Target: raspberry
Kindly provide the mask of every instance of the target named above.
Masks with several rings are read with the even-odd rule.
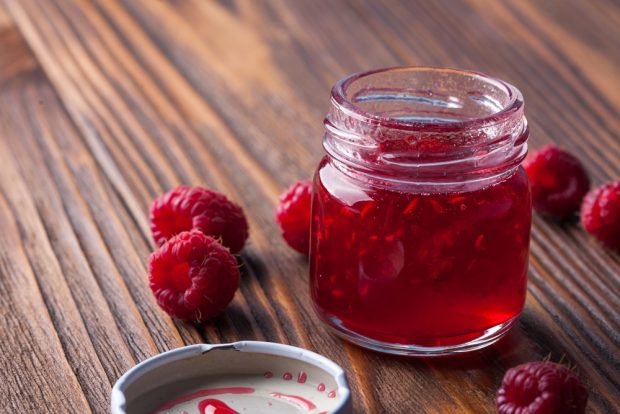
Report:
[[[590,183],[587,173],[579,160],[569,153],[553,145],[547,145],[526,158],[523,164],[530,182],[532,193],[533,206],[542,215],[559,218],[566,218],[578,210],[584,196],[589,189]]]
[[[222,244],[235,253],[241,250],[248,236],[248,224],[243,211],[239,206],[230,201],[223,195],[202,187],[179,186],[155,199],[151,205],[150,214],[151,228],[154,240],[160,246],[173,236],[181,232],[196,229],[208,235],[221,240]]]
[[[620,250],[620,181],[615,181],[606,184],[593,190],[586,195],[581,210],[581,220],[583,227],[605,245],[611,248]]]
[[[577,376],[564,366],[556,363],[539,361],[526,363],[512,368],[507,371],[496,397],[496,405],[499,414],[584,414],[588,397],[588,393]]]
[[[197,230],[187,231],[173,237],[151,254],[149,261],[149,274],[150,286],[160,307],[170,315],[185,320],[203,321],[214,316],[223,310],[231,301],[239,285],[239,272],[236,260],[229,250],[212,238]]]
[[[311,181],[298,181],[291,186],[281,195],[278,207],[276,213],[276,219],[280,227],[283,237],[289,246],[301,253],[306,255],[309,253],[310,217],[312,186]]]

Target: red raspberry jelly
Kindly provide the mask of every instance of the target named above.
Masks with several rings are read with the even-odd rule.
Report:
[[[384,352],[423,356],[443,355],[478,349],[491,344],[505,334],[523,309],[526,293],[528,254],[531,220],[531,201],[527,177],[519,165],[526,153],[528,131],[520,92],[509,84],[478,73],[443,69],[409,67],[385,69],[353,75],[338,82],[332,91],[331,107],[325,121],[324,146],[328,155],[321,162],[314,179],[310,259],[311,296],[320,317],[340,335],[362,346]]]

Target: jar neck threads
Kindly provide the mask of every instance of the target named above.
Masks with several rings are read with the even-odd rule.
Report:
[[[528,125],[524,116],[522,95],[514,86],[479,73],[465,71],[419,67],[404,67],[383,69],[351,75],[337,83],[332,90],[329,112],[325,119],[324,148],[331,157],[352,170],[387,180],[417,183],[450,184],[473,181],[488,181],[514,170],[527,154]]]

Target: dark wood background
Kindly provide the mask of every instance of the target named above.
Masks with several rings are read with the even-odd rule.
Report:
[[[467,358],[430,361],[386,357],[350,346],[327,333],[311,312],[307,290],[307,261],[283,245],[272,216],[279,192],[294,180],[310,177],[321,154],[322,121],[332,83],[353,71],[392,65],[431,65],[476,69],[510,81],[524,92],[533,148],[553,140],[577,154],[586,165],[595,184],[620,177],[620,3],[610,0],[439,1],[355,0],[246,0],[129,0],[124,1],[6,0],[0,11],[0,412],[107,413],[111,386],[120,375],[137,362],[162,351],[192,343],[254,339],[289,343],[318,351],[346,367],[357,413],[494,413],[493,397],[506,369],[522,362],[547,358],[573,365],[590,390],[589,413],[620,412],[620,256],[600,247],[575,223],[556,224],[535,217],[532,237],[529,296],[518,327],[501,343]],[[203,184],[224,192],[244,207],[251,223],[251,238],[243,254],[244,270],[240,291],[225,314],[201,328],[172,320],[156,306],[147,284],[146,261],[152,246],[146,213],[151,199],[178,183]]]

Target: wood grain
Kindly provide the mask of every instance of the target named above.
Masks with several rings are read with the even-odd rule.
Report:
[[[494,74],[517,85],[525,94],[533,147],[554,141],[579,154],[596,184],[620,177],[620,28],[620,5],[613,1],[489,1],[477,0],[414,2],[392,0],[290,1],[5,0],[6,12],[0,4],[0,200],[0,312],[2,337],[6,357],[0,357],[0,391],[9,397],[0,412],[31,412],[41,400],[46,412],[107,412],[111,384],[130,366],[158,352],[191,343],[256,339],[290,343],[315,350],[347,367],[357,413],[494,413],[493,396],[508,366],[547,357],[573,364],[590,389],[589,413],[614,413],[620,408],[620,256],[596,245],[575,223],[558,224],[535,218],[528,301],[518,327],[498,345],[466,358],[429,361],[390,358],[353,347],[331,336],[313,315],[307,293],[307,263],[283,245],[272,217],[279,192],[293,180],[310,176],[321,154],[322,121],[332,83],[346,74],[373,67],[412,64],[470,68]],[[227,312],[202,327],[170,320],[155,304],[146,281],[146,258],[153,247],[148,228],[147,208],[152,198],[177,183],[204,184],[225,193],[245,207],[251,226],[251,239],[243,254],[242,287]]]

